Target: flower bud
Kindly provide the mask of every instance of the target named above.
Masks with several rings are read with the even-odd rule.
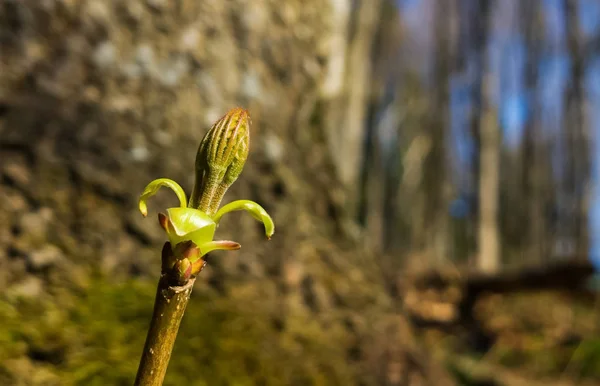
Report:
[[[249,138],[250,118],[248,112],[241,108],[234,108],[212,126],[203,139],[199,147],[196,158],[196,179],[190,202],[190,207],[199,209],[210,216],[216,212],[225,193],[241,173],[248,155],[249,147]]]

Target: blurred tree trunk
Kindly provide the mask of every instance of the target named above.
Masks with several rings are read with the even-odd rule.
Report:
[[[538,100],[534,98],[530,107],[531,112],[525,129],[524,148],[524,155],[522,161],[524,196],[525,205],[524,212],[527,217],[524,230],[525,238],[523,249],[525,258],[530,261],[541,262],[544,251],[544,204],[540,194],[543,169],[542,161],[540,157],[540,143],[543,137],[539,131],[539,120],[540,108]],[[529,94],[536,95],[539,82],[538,70],[543,30],[543,25],[541,24],[539,3],[534,2],[523,2],[523,18],[526,46],[529,53],[526,66],[526,84]]]
[[[500,265],[500,233],[498,216],[500,179],[500,146],[501,136],[498,121],[497,108],[494,104],[492,94],[498,80],[493,77],[499,74],[491,74],[488,51],[483,50],[484,59],[482,61],[481,104],[480,129],[479,203],[478,268],[484,272],[494,272],[498,270]],[[492,23],[489,10],[490,5],[486,3],[479,16],[486,21],[487,29],[485,36],[489,38]]]
[[[472,0],[463,0],[463,6],[467,13],[467,18],[469,19],[467,36],[472,40],[471,47],[476,69],[476,73],[471,92],[471,98],[472,108],[469,117],[469,129],[474,141],[474,151],[472,163],[472,170],[474,190],[476,192],[477,204],[474,208],[474,212],[470,220],[471,224],[472,222],[474,243],[476,252],[473,257],[469,256],[469,263],[475,266],[478,266],[479,242],[479,223],[480,219],[479,212],[480,208],[479,201],[479,184],[481,161],[481,140],[480,136],[481,132],[480,128],[482,108],[482,93],[483,71],[486,56],[488,21],[489,17],[486,17],[489,6],[489,0],[484,1]]]
[[[391,220],[394,216],[390,212],[394,197],[390,197],[389,187],[391,174],[397,173],[397,164],[390,164],[390,144],[382,143],[382,137],[387,129],[386,124],[385,114],[389,112],[389,92],[394,86],[394,81],[392,77],[393,69],[399,63],[392,63],[397,54],[399,42],[398,25],[398,13],[392,11],[393,7],[390,3],[384,2],[380,6],[380,20],[372,49],[370,54],[374,61],[369,76],[367,112],[363,126],[364,132],[362,147],[363,158],[360,167],[360,178],[357,185],[358,189],[356,216],[358,222],[364,229],[364,234],[372,246],[383,253],[388,250],[389,234],[395,230]]]
[[[572,203],[569,222],[572,229],[572,234],[575,243],[574,254],[578,256],[585,256],[588,250],[586,231],[588,222],[585,195],[585,187],[589,179],[589,169],[590,151],[589,144],[586,138],[584,116],[583,75],[585,60],[583,53],[583,47],[578,18],[577,2],[573,0],[564,0],[569,54],[572,62],[571,69],[571,77],[567,92],[567,108],[566,118],[563,125],[568,143],[567,149],[568,153],[568,163],[569,167],[566,185]]]
[[[425,171],[425,181],[424,191],[429,198],[427,206],[426,218],[428,231],[428,255],[432,256],[434,265],[448,260],[448,245],[450,241],[449,232],[449,219],[448,212],[451,190],[449,175],[448,132],[450,121],[449,99],[450,95],[450,77],[457,50],[457,29],[458,9],[456,1],[446,1],[436,4],[434,18],[434,33],[435,45],[433,83],[428,129],[432,144]]]
[[[364,161],[363,153],[368,110],[373,85],[372,81],[373,50],[381,16],[382,0],[361,0],[357,1],[341,0],[331,2],[334,6],[333,18],[334,24],[334,36],[331,46],[327,72],[322,88],[325,115],[324,124],[331,156],[340,180],[348,194],[348,209],[353,216],[357,216],[360,189],[359,185],[361,166]]]
[[[485,272],[496,272],[500,266],[500,234],[498,213],[499,205],[500,157],[500,132],[495,108],[488,105],[490,101],[485,95],[489,95],[489,85],[490,79],[483,79],[483,93],[484,97],[481,127],[480,167],[479,190],[480,214],[479,227],[479,255],[478,268]]]
[[[528,222],[528,207],[526,181],[527,165],[524,161],[527,153],[527,144],[525,132],[528,123],[526,115],[525,121],[521,122],[522,128],[518,138],[512,134],[512,138],[504,142],[506,145],[502,147],[501,195],[500,204],[502,208],[500,215],[501,221],[502,247],[505,263],[509,264],[514,261],[521,261],[525,256],[525,247],[527,242]],[[528,32],[531,28],[533,9],[538,6],[536,2],[524,2],[520,1],[516,4],[512,30],[516,38],[521,40],[527,52],[526,60],[537,56],[535,50],[530,41]],[[523,67],[519,69],[520,73],[514,75],[523,82],[520,97],[520,102],[526,105],[525,109],[529,108],[529,85],[532,81],[526,61]]]
[[[398,138],[398,147],[400,155],[399,185],[397,201],[398,214],[397,216],[400,229],[405,229],[408,249],[415,253],[416,262],[421,265],[430,263],[430,259],[422,259],[430,246],[428,242],[429,231],[428,226],[432,220],[427,217],[430,196],[426,190],[426,176],[433,144],[431,138],[428,124],[431,120],[430,98],[425,88],[416,75],[405,71],[401,76],[403,88],[398,91],[399,97],[396,103],[398,114],[401,118],[401,123],[397,126]]]

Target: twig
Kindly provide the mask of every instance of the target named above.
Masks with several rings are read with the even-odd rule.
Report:
[[[158,386],[162,385],[166,372],[179,327],[191,294],[195,278],[190,279],[184,286],[172,286],[168,277],[163,274],[159,281],[152,318],[134,386]]]

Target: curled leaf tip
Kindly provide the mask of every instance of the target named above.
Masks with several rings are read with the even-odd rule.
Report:
[[[185,208],[187,205],[187,199],[184,191],[181,186],[174,181],[170,179],[165,178],[161,178],[153,181],[147,185],[140,197],[138,206],[141,213],[145,218],[148,212],[147,207],[147,200],[151,197],[156,194],[161,187],[167,187],[174,191],[178,198],[180,205],[180,207]]]
[[[269,240],[274,233],[275,227],[272,219],[263,207],[251,200],[236,200],[220,208],[213,218],[217,225],[224,214],[234,211],[244,210],[251,214],[256,220],[263,223],[265,230],[265,234]]]
[[[139,210],[143,216],[143,217],[147,217],[148,212],[147,207],[146,201],[144,199],[143,202],[140,198],[139,205]]]

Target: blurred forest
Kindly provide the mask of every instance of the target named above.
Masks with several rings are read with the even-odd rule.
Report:
[[[144,220],[137,210],[137,198],[149,180],[171,177],[191,192],[196,146],[211,124],[232,107],[244,106],[252,117],[250,158],[241,176],[224,200],[246,198],[257,201],[274,217],[277,232],[267,243],[258,224],[244,216],[224,218],[217,238],[240,241],[242,251],[214,254],[197,280],[164,385],[591,385],[600,383],[600,311],[598,270],[600,266],[600,0],[127,0],[0,0],[0,219],[0,385],[132,385],[144,341],[160,267],[159,256],[164,235],[153,219]],[[173,204],[173,196],[161,192],[149,207],[154,213]]]

